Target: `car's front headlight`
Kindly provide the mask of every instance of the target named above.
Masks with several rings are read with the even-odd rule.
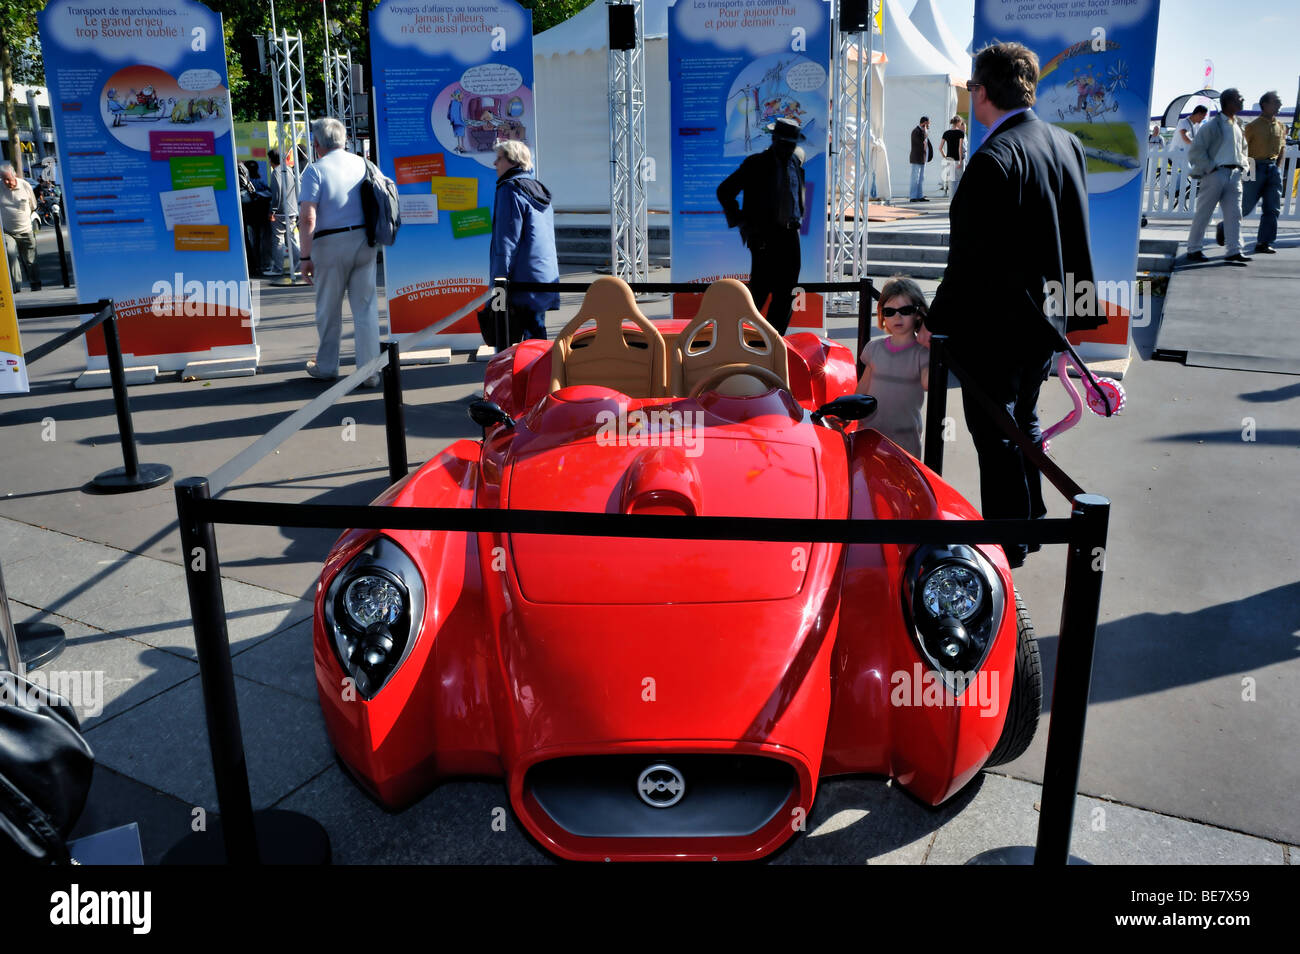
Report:
[[[380,536],[356,556],[335,576],[327,590],[324,605],[325,621],[344,669],[355,679],[357,691],[366,699],[373,698],[386,683],[409,653],[418,632],[424,609],[424,588],[422,579],[413,561],[398,545],[388,538]]]
[[[912,622],[917,646],[923,656],[947,682],[956,674],[968,673],[978,669],[986,657],[1003,614],[1004,596],[1002,584],[993,566],[973,547],[962,545],[948,547],[925,545],[917,548],[908,561],[904,582],[905,607]]]

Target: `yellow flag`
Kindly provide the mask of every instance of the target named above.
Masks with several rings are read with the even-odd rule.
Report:
[[[0,393],[25,393],[30,391],[20,338],[13,292],[9,273],[6,267],[0,270],[4,275],[0,280]]]

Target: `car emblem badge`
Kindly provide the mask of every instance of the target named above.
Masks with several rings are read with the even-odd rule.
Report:
[[[638,779],[637,790],[640,797],[646,804],[654,808],[668,808],[678,803],[684,795],[685,783],[682,774],[672,766],[658,762],[642,771]]]

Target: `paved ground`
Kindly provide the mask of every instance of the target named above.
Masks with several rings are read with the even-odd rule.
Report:
[[[1112,533],[1076,828],[1075,852],[1099,863],[1292,862],[1300,839],[1300,771],[1293,744],[1300,727],[1297,648],[1300,620],[1292,488],[1300,451],[1300,385],[1295,377],[1193,368],[1148,361],[1154,325],[1135,331],[1136,359],[1126,380],[1131,408],[1117,420],[1090,418],[1056,442],[1053,454],[1082,485],[1113,499]],[[123,497],[93,497],[82,490],[90,476],[121,464],[109,393],[72,391],[69,382],[82,367],[79,346],[71,345],[35,366],[33,393],[0,404],[0,558],[17,619],[53,619],[68,630],[69,648],[52,669],[103,672],[105,709],[85,722],[100,765],[81,832],[139,819],[149,861],[189,830],[192,809],[216,809],[170,486]],[[401,816],[382,813],[341,776],[325,738],[311,676],[308,594],[333,536],[329,532],[222,527],[219,538],[254,802],[303,810],[328,826],[340,861],[546,861],[512,821],[506,833],[491,831],[492,808],[507,804],[499,782],[449,783]],[[1046,724],[1028,753],[938,811],[927,810],[879,779],[838,780],[823,786],[808,832],[777,857],[779,862],[955,863],[993,846],[1033,842]],[[320,390],[300,369],[314,348],[309,288],[265,288],[259,376],[192,384],[165,379],[131,393],[142,460],[168,463],[181,476],[210,472]],[[386,469],[380,397],[366,391],[349,397],[248,474],[230,496],[287,501],[366,503],[384,486]],[[464,407],[481,386],[482,365],[455,364],[406,371],[410,459],[422,462],[453,438],[473,435]],[[1054,663],[1065,553],[1055,546],[1036,556],[1016,578],[1037,623],[1049,685]],[[944,472],[959,490],[978,499],[974,456],[960,426]],[[22,324],[29,349],[73,322],[52,319]],[[1044,387],[1043,418],[1054,422],[1069,408],[1059,385]],[[941,207],[891,227],[942,227]],[[573,314],[576,299],[566,295],[566,307],[551,316],[552,331]],[[849,319],[836,319],[831,335],[852,339]],[[57,288],[20,302],[72,296]],[[1279,243],[1300,241],[1294,228]]]

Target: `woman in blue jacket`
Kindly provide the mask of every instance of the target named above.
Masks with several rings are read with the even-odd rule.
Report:
[[[532,175],[532,156],[527,146],[517,141],[497,142],[495,166],[498,175],[492,225],[490,272],[491,278],[505,277],[513,281],[551,283],[559,280],[552,200],[549,190]],[[507,297],[510,344],[522,339],[546,339],[545,313],[559,307],[558,292],[511,292]]]

